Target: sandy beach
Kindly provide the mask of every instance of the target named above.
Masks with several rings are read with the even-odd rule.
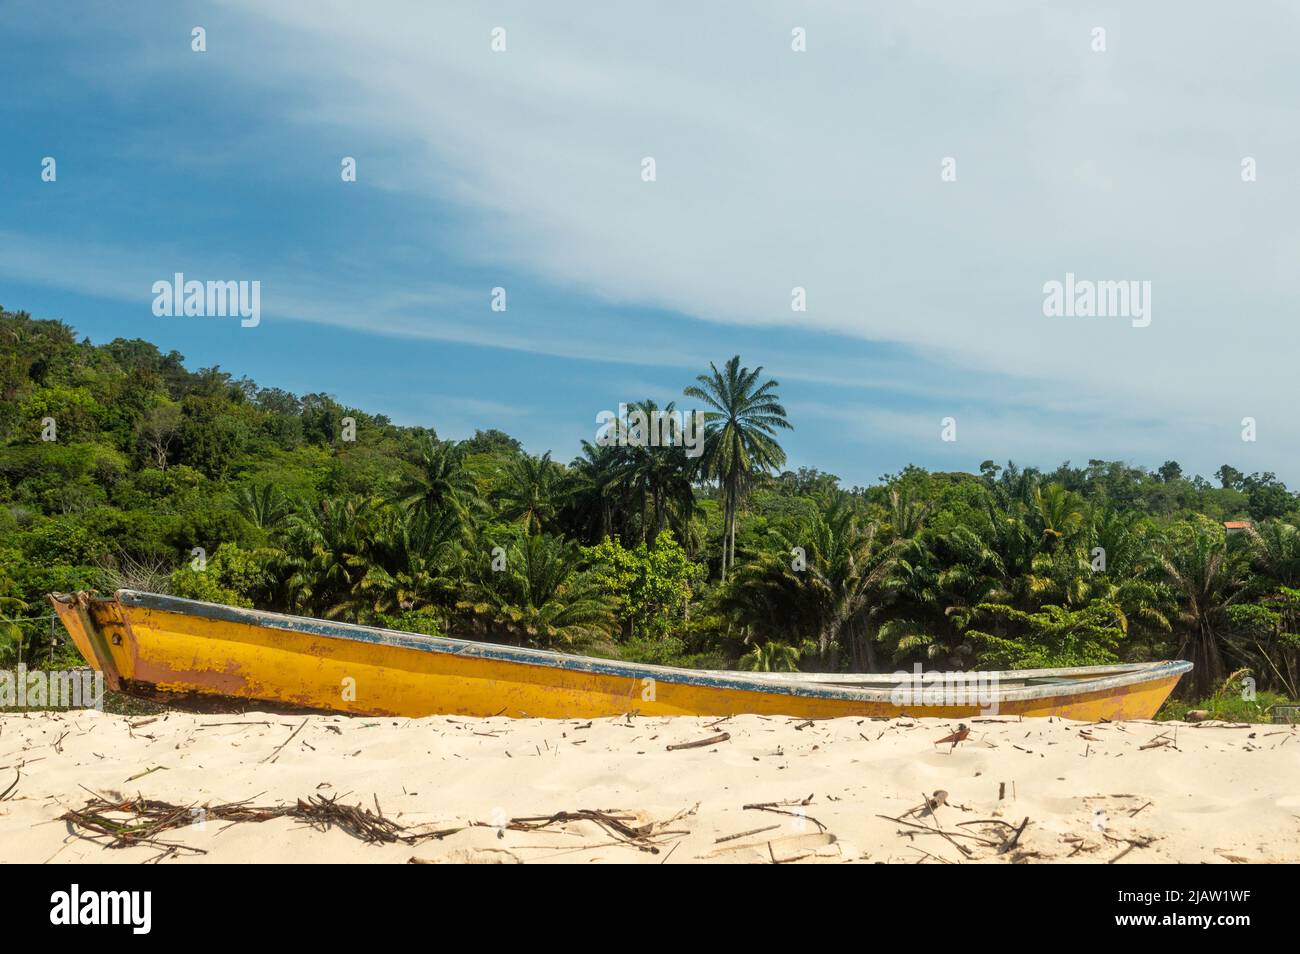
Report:
[[[775,717],[616,719],[585,721],[430,718],[416,720],[248,714],[220,716],[183,713],[130,717],[85,711],[0,716],[0,861],[29,863],[376,862],[902,863],[1113,862],[1254,863],[1300,861],[1300,731],[1290,726],[1134,722],[1086,724],[1052,720],[979,720],[960,744],[934,744],[956,727],[937,720],[832,720],[813,723]],[[85,807],[93,792],[109,803],[143,799],[172,806],[176,821],[147,843],[112,848],[112,838],[62,817]],[[349,807],[399,840],[379,843],[341,826],[335,809],[312,809],[326,801]],[[229,805],[262,809],[305,807],[300,813],[234,817]],[[132,813],[117,811],[99,816],[128,821]]]

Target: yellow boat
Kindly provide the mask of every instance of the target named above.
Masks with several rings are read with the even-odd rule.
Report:
[[[51,594],[50,601],[88,664],[103,672],[108,687],[130,694],[190,704],[234,699],[240,705],[411,717],[444,714],[585,719],[626,714],[720,716],[753,713],[805,718],[918,716],[956,718],[986,714],[1060,717],[1087,721],[1152,718],[1191,663],[1180,661],[1064,669],[999,672],[862,675],[756,673],[672,668],[416,634],[225,606],[130,590],[102,598],[86,594]]]

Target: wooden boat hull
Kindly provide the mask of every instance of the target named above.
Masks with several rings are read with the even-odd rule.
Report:
[[[415,717],[438,714],[558,718],[610,717],[623,714],[721,716],[749,713],[809,718],[923,716],[958,718],[986,714],[1062,717],[1087,721],[1152,718],[1190,664],[1186,662],[960,676],[956,695],[899,700],[895,676],[783,675],[677,669],[412,634],[223,606],[122,589],[113,598],[52,594],[51,602],[82,654],[114,690],[157,697],[241,700],[247,703],[358,714]],[[976,679],[991,679],[991,696],[975,696]]]

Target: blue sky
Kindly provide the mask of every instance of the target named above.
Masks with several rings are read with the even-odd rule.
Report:
[[[852,3],[663,3],[632,10],[594,3],[364,4],[302,1],[85,5],[79,16],[16,0],[0,8],[0,304],[67,321],[96,341],[139,336],[272,387],[333,393],[342,401],[456,438],[496,426],[565,461],[595,432],[595,413],[641,397],[673,401],[696,374],[736,353],[777,377],[795,429],[784,440],[792,466],[813,465],[860,484],[911,464],[972,471],[986,458],[1050,466],[1102,456],[1155,467],[1170,457],[1207,476],[1222,462],[1300,482],[1294,405],[1300,132],[1295,120],[1297,14],[1285,4],[1256,3],[1226,19],[1195,3],[1056,5],[990,0],[977,15],[935,2],[869,12]],[[228,319],[154,317],[151,285],[179,270],[192,278],[261,281],[262,324],[252,329]],[[1042,284],[1065,277],[1152,282],[1152,322],[1044,317]],[[790,311],[792,287],[807,287],[808,312]],[[507,288],[508,312],[489,310],[492,287]],[[358,182],[340,181],[342,157],[357,158]],[[1242,417],[1257,418],[1258,442],[1240,441]],[[58,181],[41,182],[42,157],[56,157]],[[956,443],[939,440],[945,416],[958,419]],[[191,51],[192,27],[206,28],[208,52]],[[658,181],[641,181],[642,157],[656,158]],[[792,28],[807,30],[807,52],[790,50]],[[956,157],[957,181],[941,181],[941,160]],[[496,26],[506,28],[506,52],[489,48]],[[1257,160],[1257,181],[1240,178],[1245,156]],[[1092,50],[1095,27],[1106,29],[1106,51]]]

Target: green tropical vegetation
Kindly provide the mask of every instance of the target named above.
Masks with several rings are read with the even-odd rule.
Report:
[[[501,430],[480,431],[465,441],[442,440],[432,427],[403,427],[319,393],[298,396],[211,368],[188,370],[182,356],[137,339],[94,344],[63,323],[0,310],[0,664],[69,662],[76,653],[43,618],[46,592],[129,587],[313,616],[667,664],[760,670],[891,671],[900,668],[1021,668],[1185,657],[1197,665],[1182,690],[1203,697],[1246,670],[1265,699],[1300,696],[1300,501],[1271,473],[1246,474],[1225,464],[1210,481],[1168,461],[1154,470],[1101,459],[1047,470],[985,461],[977,473],[940,473],[909,466],[867,487],[844,487],[835,476],[810,468],[787,469],[780,435],[792,427],[775,380],[735,356],[684,384],[681,407],[704,412],[703,453],[633,442],[586,441],[570,463],[531,454]],[[628,403],[649,415],[657,404]]]

